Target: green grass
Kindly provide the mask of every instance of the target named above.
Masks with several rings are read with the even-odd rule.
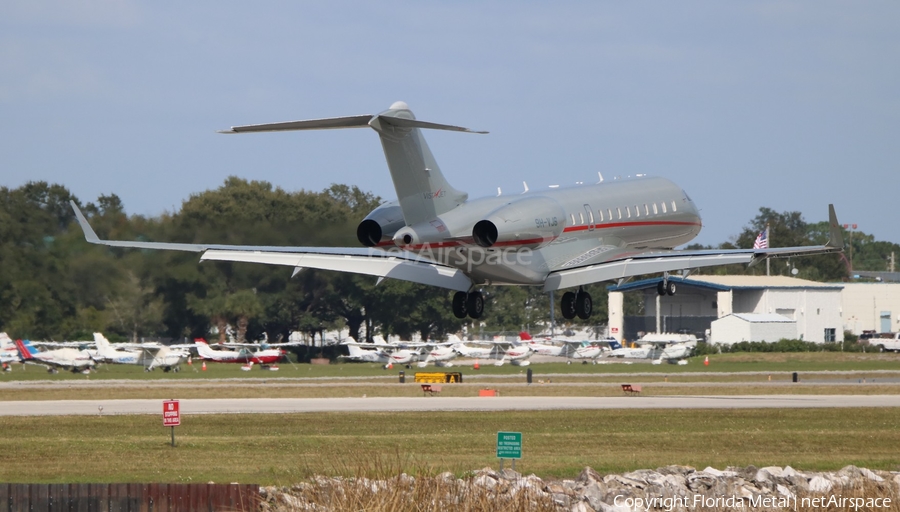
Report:
[[[176,431],[177,448],[169,447],[170,433],[158,416],[0,417],[0,453],[4,453],[0,476],[2,482],[237,482],[288,485],[315,474],[352,476],[367,472],[381,460],[415,474],[435,474],[448,469],[460,475],[477,468],[499,465],[494,455],[497,430],[523,432],[523,459],[516,464],[519,471],[547,477],[573,478],[586,465],[604,473],[681,464],[699,467],[789,465],[800,470],[834,470],[849,464],[875,469],[900,470],[900,455],[889,447],[900,445],[900,410],[893,408],[872,409],[733,410],[635,410],[414,413],[323,413],[268,415],[185,415]]]
[[[524,374],[528,369],[508,364],[500,367],[482,361],[479,370],[473,370],[471,366],[456,366],[449,368],[436,368],[432,366],[422,369],[415,366],[408,368],[395,365],[391,370],[382,369],[382,365],[371,363],[341,363],[322,365],[281,363],[277,372],[258,370],[242,371],[239,364],[207,363],[207,371],[201,371],[199,363],[182,366],[183,371],[165,373],[160,370],[145,373],[141,367],[130,365],[101,365],[98,370],[88,375],[67,372],[51,375],[38,366],[15,364],[12,372],[0,372],[0,382],[9,381],[40,380],[66,381],[118,379],[181,381],[185,380],[235,378],[271,381],[288,378],[375,378],[396,379],[399,372],[404,371],[408,377],[418,371],[460,371],[470,377],[500,376]],[[689,359],[689,363],[683,366],[667,364],[653,365],[643,362],[624,364],[622,360],[596,365],[564,362],[534,363],[530,367],[535,374],[625,374],[637,372],[674,376],[697,373],[754,372],[782,373],[787,372],[860,371],[900,371],[900,354],[877,353],[799,352],[795,353],[751,353],[719,354],[710,356],[710,365],[704,366],[702,356]]]

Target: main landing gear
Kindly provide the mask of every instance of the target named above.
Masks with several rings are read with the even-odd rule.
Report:
[[[455,316],[461,319],[468,316],[474,319],[478,319],[483,315],[484,307],[484,299],[483,294],[479,291],[468,292],[455,292],[452,303],[452,309]]]
[[[581,319],[587,319],[591,316],[592,310],[592,299],[589,293],[580,288],[577,292],[568,292],[564,293],[561,302],[561,308],[562,314],[565,319],[574,319],[576,316]]]
[[[657,285],[657,289],[658,295],[662,296],[666,295],[673,296],[676,292],[676,286],[675,282],[664,278],[663,280],[659,281]]]

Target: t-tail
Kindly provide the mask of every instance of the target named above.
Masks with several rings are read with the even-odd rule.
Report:
[[[623,346],[616,340],[612,339],[608,342],[611,350],[615,350],[623,348]]]
[[[376,115],[364,115],[233,127],[221,133],[234,133],[370,127],[378,133],[406,225],[411,225],[430,220],[455,208],[467,200],[468,194],[452,187],[442,173],[421,132],[421,128],[477,133],[487,133],[456,126],[421,121],[417,120],[405,102],[397,101],[387,110]]]

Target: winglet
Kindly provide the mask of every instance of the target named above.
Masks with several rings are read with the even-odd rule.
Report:
[[[829,204],[829,222],[830,236],[826,245],[827,247],[836,248],[843,250],[844,244],[842,229],[837,219],[833,204]]]
[[[87,220],[74,201],[70,200],[70,204],[72,207],[79,223],[84,233],[86,241],[93,243],[100,243],[100,240],[90,225]]]

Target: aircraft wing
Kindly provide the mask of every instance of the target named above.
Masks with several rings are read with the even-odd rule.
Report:
[[[214,260],[259,263],[294,267],[295,273],[305,268],[348,272],[402,280],[460,291],[468,291],[473,283],[461,270],[434,262],[410,252],[390,252],[375,248],[332,248],[310,247],[254,246],[128,241],[101,240],[96,234],[76,204],[70,201],[87,242],[115,247],[122,247],[202,252],[201,261]]]
[[[611,249],[594,255],[588,254],[552,269],[544,283],[544,291],[548,291],[579,286],[604,281],[611,281],[646,274],[655,274],[731,264],[745,264],[754,265],[768,258],[790,257],[839,252],[843,251],[843,238],[840,226],[837,221],[833,205],[829,205],[830,239],[825,245],[776,248],[717,250],[679,250],[648,252],[643,252],[632,249]]]

